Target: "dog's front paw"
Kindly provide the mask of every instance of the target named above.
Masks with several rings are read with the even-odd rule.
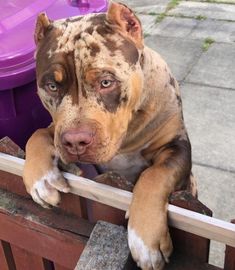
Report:
[[[41,162],[35,163],[38,160],[28,159],[30,160],[26,160],[23,172],[23,179],[28,193],[32,196],[33,200],[42,206],[48,208],[51,206],[56,206],[60,201],[60,192],[68,193],[70,189],[67,182],[60,171],[57,166],[57,159],[50,159],[45,162]],[[33,165],[36,163],[38,166]]]
[[[171,253],[173,248],[171,239],[169,233],[167,224],[163,222],[153,223],[149,220],[143,220],[139,223],[132,224],[131,215],[128,226],[128,241],[131,252],[133,258],[136,262],[139,267],[144,270],[160,270],[164,268],[165,263],[169,261],[169,257]]]
[[[48,208],[51,206],[57,206],[60,201],[60,192],[68,193],[70,189],[67,183],[62,174],[57,167],[54,167],[53,169],[49,171],[39,179],[35,182],[30,191],[30,193],[34,201],[46,208]]]

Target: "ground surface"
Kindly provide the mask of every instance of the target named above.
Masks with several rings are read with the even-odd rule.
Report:
[[[213,211],[215,217],[229,221],[235,218],[235,0],[182,1],[174,0],[126,0],[125,3],[133,8],[141,20],[145,36],[145,43],[150,47],[158,51],[165,59],[181,85],[185,121],[192,144],[193,154],[193,171],[198,179],[199,193],[199,199]],[[212,242],[211,262],[219,266],[223,266],[223,246]]]

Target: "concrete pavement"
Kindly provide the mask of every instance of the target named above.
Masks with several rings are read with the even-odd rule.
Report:
[[[133,8],[141,20],[144,31],[146,44],[160,53],[165,59],[181,85],[185,121],[192,144],[193,154],[193,171],[198,180],[199,194],[199,199],[213,211],[215,217],[228,221],[235,218],[235,0],[196,0],[192,1],[170,0],[126,0],[125,3]],[[212,242],[210,262],[219,266],[223,266],[223,253],[224,247],[220,244]]]

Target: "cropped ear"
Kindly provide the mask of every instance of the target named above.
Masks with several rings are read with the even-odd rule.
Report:
[[[118,30],[129,38],[136,44],[137,48],[142,49],[143,47],[143,38],[141,24],[139,20],[135,15],[132,10],[128,8],[128,7],[121,3],[116,3],[111,1],[107,12],[106,18],[108,22],[117,27]]]
[[[46,31],[47,31],[49,26],[51,25],[52,21],[50,21],[45,13],[40,13],[38,16],[37,20],[34,34],[34,38],[36,45],[42,40],[45,35]]]

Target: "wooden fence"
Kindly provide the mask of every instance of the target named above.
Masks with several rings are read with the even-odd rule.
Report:
[[[131,193],[68,174],[64,174],[72,187],[73,194],[62,194],[62,202],[58,208],[44,209],[33,202],[25,190],[21,177],[23,160],[6,155],[0,153],[0,190],[0,270],[63,270],[74,269],[81,253],[84,248],[96,221],[103,220],[117,224],[127,225],[124,216],[131,199]],[[226,244],[225,263],[223,270],[235,270],[235,225],[211,218],[212,212],[205,206],[186,192],[177,192],[172,195],[169,208],[169,220],[174,247],[174,252],[170,264],[165,268],[172,270],[183,269],[198,270],[202,269],[215,270],[220,268],[208,264],[210,238]],[[130,258],[125,269],[138,269]]]

